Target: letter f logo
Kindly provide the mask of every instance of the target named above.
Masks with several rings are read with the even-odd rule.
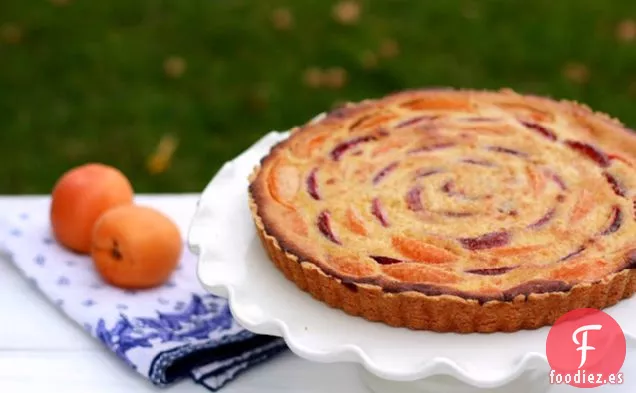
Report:
[[[595,350],[595,348],[587,345],[588,341],[588,331],[593,330],[601,330],[602,325],[588,325],[582,326],[575,330],[572,336],[572,339],[575,344],[580,345],[577,349],[577,351],[581,351],[581,362],[578,368],[580,369],[585,364],[586,360],[586,355],[588,350]],[[580,343],[577,337],[582,331],[582,340]]]

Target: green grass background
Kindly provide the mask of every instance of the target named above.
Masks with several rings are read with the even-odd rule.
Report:
[[[480,88],[512,87],[517,90],[582,101],[623,120],[629,127],[636,127],[636,40],[616,38],[617,25],[636,16],[636,0],[361,0],[359,20],[349,25],[340,24],[333,15],[334,0],[265,1],[229,0],[111,0],[107,1],[77,0],[0,0],[0,7],[0,193],[48,193],[57,178],[68,168],[89,161],[100,161],[119,167],[129,176],[138,192],[200,192],[223,162],[235,156],[269,130],[282,130],[301,123],[338,102],[379,96],[399,89],[433,85]],[[304,82],[303,75],[310,67],[342,67],[347,73],[346,83],[340,88],[313,88]],[[162,136],[174,134],[180,141],[169,166],[163,173],[151,174],[145,164]],[[380,58],[376,67],[365,66],[364,53],[377,53],[384,40],[393,40],[400,47],[395,56]],[[164,70],[164,61],[171,56],[181,57],[187,66],[180,78],[169,77]],[[282,7],[290,12],[294,21],[286,31],[274,28],[271,12]],[[564,72],[568,64],[578,64],[588,76],[576,79]]]

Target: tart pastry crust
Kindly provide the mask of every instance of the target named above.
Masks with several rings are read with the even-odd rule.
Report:
[[[249,203],[259,237],[270,259],[288,279],[317,299],[352,315],[398,327],[441,332],[510,332],[550,325],[569,310],[586,307],[603,309],[633,295],[636,290],[636,137],[618,121],[576,103],[514,93],[510,90],[494,91],[423,89],[395,93],[382,98],[350,104],[293,130],[289,138],[274,146],[250,175]]]

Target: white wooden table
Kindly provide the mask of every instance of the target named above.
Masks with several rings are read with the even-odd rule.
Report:
[[[166,390],[155,388],[128,368],[75,325],[63,316],[23,279],[5,257],[0,256],[0,393],[31,393],[49,391],[68,393],[113,393],[157,393],[163,391],[174,393],[205,393],[206,389],[188,381],[181,382]],[[249,371],[225,387],[222,393],[320,393],[333,392],[364,393],[368,392],[358,380],[356,366],[349,364],[323,364],[310,362],[287,353]],[[622,385],[601,387],[593,391],[601,393],[632,393],[636,391],[636,357],[633,353],[628,358],[623,369],[626,382]],[[0,197],[0,215],[31,202],[41,197]],[[550,393],[572,393],[580,390],[571,387],[555,386]],[[194,212],[197,195],[183,195],[190,200]],[[141,198],[157,198],[150,195]]]

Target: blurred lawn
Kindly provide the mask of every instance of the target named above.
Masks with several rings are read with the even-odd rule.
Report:
[[[236,155],[269,130],[281,130],[300,123],[338,102],[377,96],[396,90],[427,85],[484,88],[512,87],[517,90],[579,100],[622,119],[630,127],[636,127],[636,29],[636,0],[393,0],[359,1],[359,7],[344,5],[334,11],[335,1],[160,0],[1,0],[0,11],[0,193],[47,193],[62,171],[87,161],[102,161],[123,169],[131,178],[138,192],[199,192],[224,162]],[[146,163],[165,135],[172,135],[180,141],[169,165],[162,173],[152,174]],[[314,69],[331,69],[323,79]]]

